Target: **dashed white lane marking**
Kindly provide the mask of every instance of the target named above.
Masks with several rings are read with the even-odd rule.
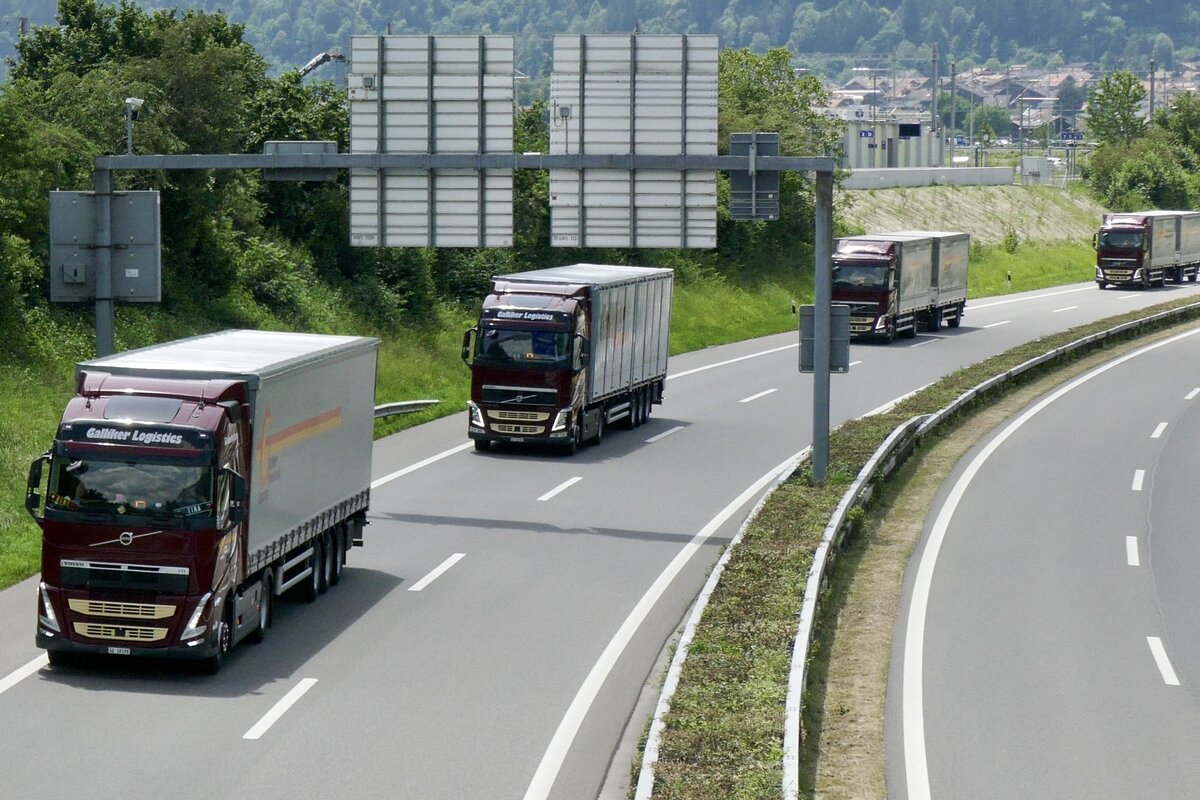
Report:
[[[1129,295],[1125,295],[1116,299],[1121,300],[1126,300],[1136,298],[1142,295],[1136,294],[1130,294]]]
[[[0,679],[0,695],[11,688],[25,678],[35,673],[43,667],[48,665],[48,659],[47,655],[43,653],[32,661]]]
[[[401,477],[449,456],[473,447],[473,443],[470,441],[435,455],[421,461],[377,479],[371,483],[371,489],[374,489],[393,480]]]
[[[667,376],[666,380],[670,380],[681,377],[724,366],[742,361],[799,347],[799,343],[795,343],[780,347],[766,350],[735,358],[709,365],[673,374]]]
[[[1059,313],[1071,310],[1077,309],[1079,306],[1069,306],[1053,310],[1051,313]]]
[[[1139,554],[1138,541],[1136,536],[1127,536],[1126,540],[1127,562],[1129,566],[1140,567],[1140,559]]]
[[[463,553],[456,553],[449,557],[433,570],[408,589],[408,591],[421,591],[444,573],[465,556]]]
[[[645,440],[646,443],[653,443],[684,429],[684,426],[675,426],[667,430],[650,438]]]
[[[318,680],[313,678],[304,678],[279,701],[250,729],[243,735],[243,739],[257,740],[279,720]]]
[[[1200,388],[1194,388],[1185,396],[1185,400],[1191,400],[1195,398],[1200,392]]]
[[[861,361],[863,360],[857,360],[850,362],[849,366],[852,367],[859,365],[865,362]]]
[[[748,403],[774,393],[778,391],[778,389],[772,389],[766,390],[740,400],[739,403]]]
[[[565,481],[561,484],[538,498],[538,501],[543,502],[548,501],[563,491],[572,486],[576,483],[582,480],[582,476],[575,476]]]
[[[998,322],[983,326],[981,326],[985,329],[993,328],[1011,323],[1011,320],[1007,320]]]
[[[1156,663],[1164,681],[1167,685],[1176,686],[1180,685],[1179,680],[1168,658],[1160,638],[1147,636],[1147,641]]]
[[[1135,470],[1132,483],[1132,491],[1141,491],[1143,487],[1145,475],[1145,470],[1138,469],[1140,470]]]
[[[1153,439],[1157,439],[1161,437],[1163,433],[1166,429],[1169,424],[1165,422],[1160,422],[1150,436]]]

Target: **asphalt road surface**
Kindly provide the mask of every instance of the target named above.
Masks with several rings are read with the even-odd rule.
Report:
[[[491,798],[525,800],[595,798],[609,773],[627,774],[627,763],[612,763],[617,746],[642,732],[646,719],[629,719],[639,695],[712,566],[774,473],[811,442],[811,377],[797,373],[797,336],[786,334],[674,357],[665,398],[646,425],[631,431],[611,431],[599,447],[584,447],[574,458],[522,449],[475,453],[465,436],[465,414],[426,424],[375,443],[372,504],[365,548],[354,551],[342,582],[311,607],[280,603],[266,644],[236,648],[220,675],[208,678],[168,665],[116,661],[70,670],[49,669],[33,643],[35,615],[33,579],[0,594],[0,797],[131,798],[161,791],[177,798]],[[1022,342],[1100,318],[1197,292],[1193,283],[1144,292],[1102,291],[1085,284],[970,303],[962,327],[885,345],[854,345],[851,373],[832,378],[832,422],[862,415],[960,368]]]
[[[1194,579],[1200,553],[1197,535],[1196,448],[1200,430],[1200,327],[1126,355],[1063,385],[1008,421],[960,462],[930,513],[925,539],[909,570],[910,601],[895,636],[887,719],[889,796],[911,800],[935,798],[1053,798],[1063,800],[1195,797],[1200,790],[1200,712],[1194,692],[1200,681],[1200,584]]]

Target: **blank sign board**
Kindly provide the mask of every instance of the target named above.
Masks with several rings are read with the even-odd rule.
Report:
[[[554,246],[716,248],[716,171],[690,171],[636,168],[636,156],[717,155],[717,37],[709,36],[621,35],[559,35],[554,37],[554,69],[551,79],[551,155],[634,155],[635,169],[550,169],[551,241]]]
[[[511,152],[513,135],[513,36],[356,36],[351,38],[351,70],[348,81],[351,116],[350,149],[352,154],[478,154]],[[512,245],[512,169],[351,169],[351,245],[362,246],[506,247]]]

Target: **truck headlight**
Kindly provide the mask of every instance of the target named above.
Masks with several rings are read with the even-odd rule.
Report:
[[[468,406],[470,425],[482,428],[484,425],[483,417],[481,412],[477,405],[472,401],[468,401]]]
[[[39,615],[39,621],[42,626],[47,629],[54,632],[62,632],[49,597],[47,585],[43,582],[39,584],[39,593],[41,608],[41,612]]]
[[[210,592],[204,595],[197,604],[196,608],[181,636],[181,640],[193,638],[203,634],[208,627],[199,623],[212,597],[212,593]]]
[[[559,410],[551,427],[552,432],[564,430],[566,429],[570,418],[571,410],[570,408]]]
[[[874,327],[876,331],[884,330],[886,327],[887,320],[886,316],[880,316],[877,321]]]

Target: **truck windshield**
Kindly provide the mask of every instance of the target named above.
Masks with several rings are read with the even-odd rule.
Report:
[[[210,518],[213,513],[213,486],[211,465],[192,463],[187,464],[149,461],[110,460],[93,457],[56,456],[53,461],[48,486],[47,507],[58,511],[126,515],[146,515],[189,519]]]
[[[1134,231],[1107,231],[1101,233],[1099,239],[1099,243],[1101,247],[1122,248],[1141,248],[1142,236],[1140,232]]]
[[[833,287],[838,288],[847,288],[851,289],[860,288],[881,289],[887,287],[887,268],[879,265],[870,265],[849,264],[834,267],[833,276]]]
[[[477,338],[476,361],[503,366],[569,367],[571,361],[571,337],[568,332],[542,329],[522,329],[491,327],[484,327]]]

